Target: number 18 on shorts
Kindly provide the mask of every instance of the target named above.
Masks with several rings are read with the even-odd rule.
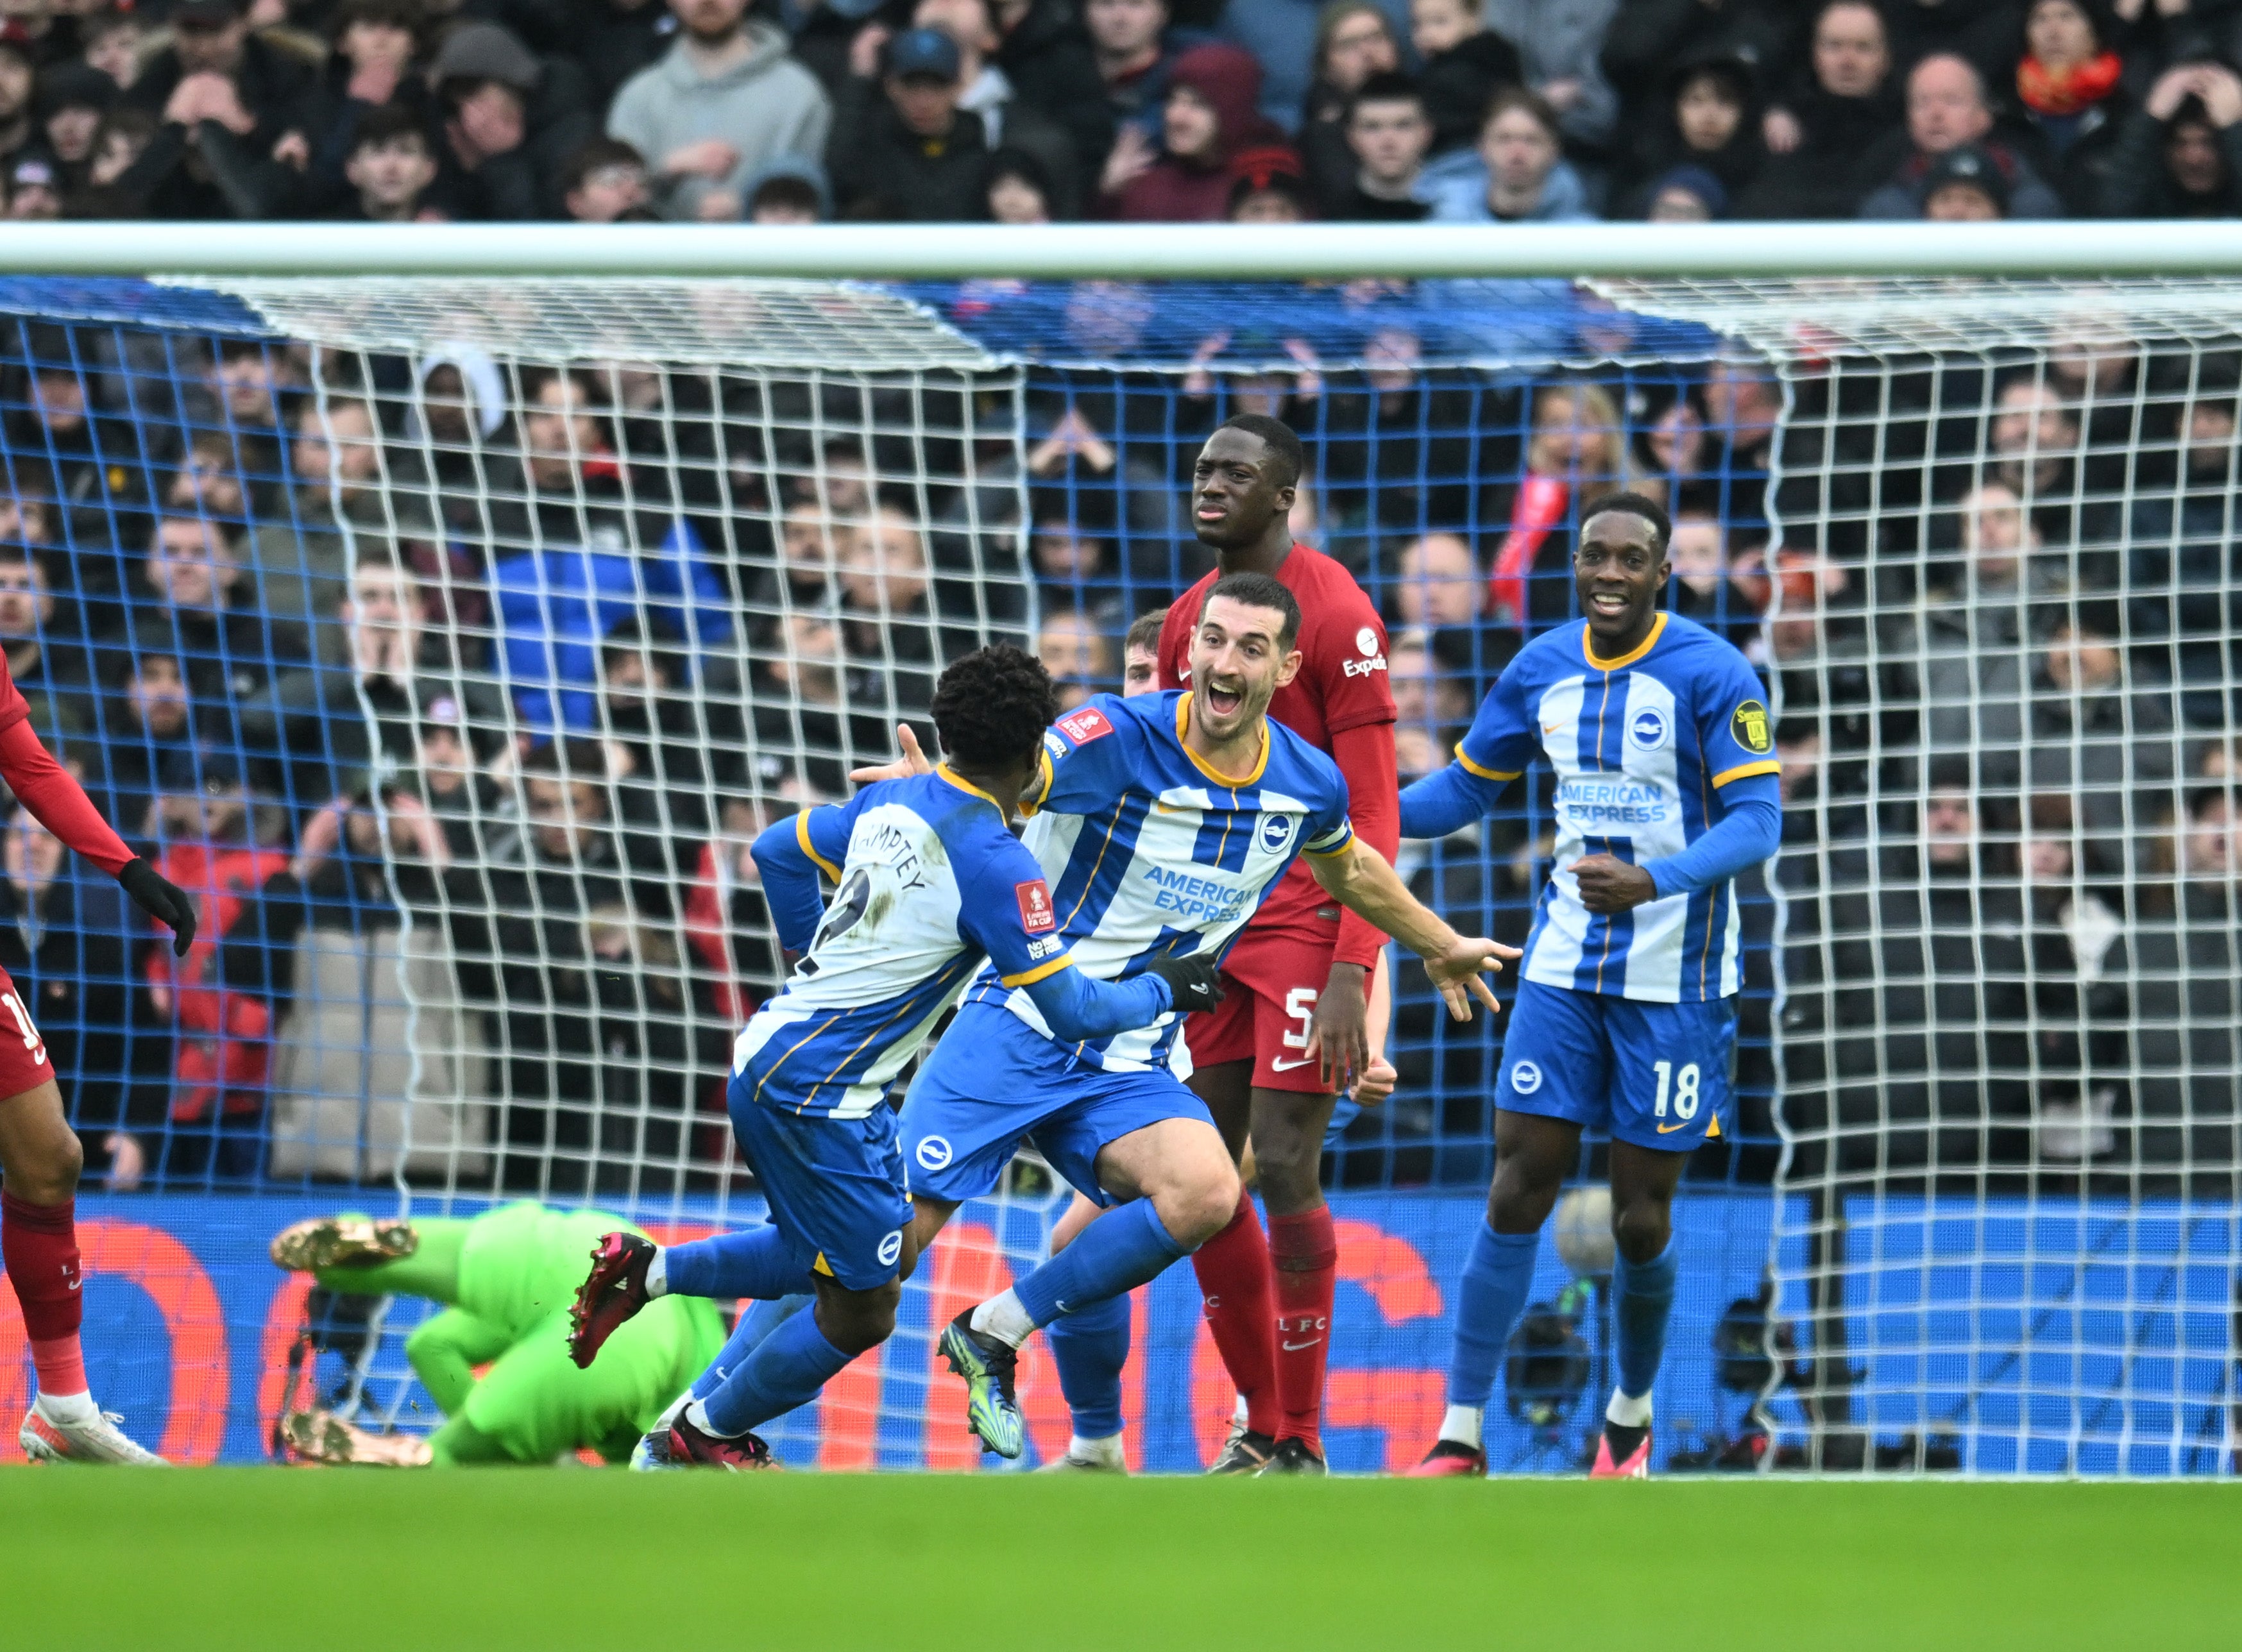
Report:
[[[1645,1002],[1523,981],[1509,1018],[1495,1101],[1500,1109],[1567,1120],[1638,1146],[1661,1151],[1685,1152],[1732,1130],[1730,1071],[1735,1029],[1734,1000],[1671,1004]]]

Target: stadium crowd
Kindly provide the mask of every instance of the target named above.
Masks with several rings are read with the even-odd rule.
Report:
[[[2231,0],[17,0],[0,25],[0,174],[10,217],[203,219],[703,221],[1419,221],[1471,223],[1809,218],[2219,217],[2242,213],[2242,10]]]
[[[2141,345],[2095,329],[2014,362],[1925,358],[1877,381],[1775,371],[1750,357],[1526,378],[1423,364],[1403,307],[1355,363],[1232,372],[1216,338],[1189,372],[1032,374],[1023,439],[1011,391],[645,367],[521,368],[463,344],[416,358],[327,351],[315,395],[308,347],[93,325],[10,324],[1,398],[0,644],[35,719],[134,846],[203,904],[194,950],[176,961],[101,878],[18,813],[0,880],[0,960],[31,993],[94,1165],[113,1187],[412,1176],[567,1197],[659,1195],[728,1174],[719,1099],[733,1033],[780,968],[746,842],[892,748],[895,720],[923,717],[937,664],[992,635],[1030,638],[1073,699],[1121,685],[1132,627],[1209,565],[1180,508],[1198,440],[1232,411],[1279,411],[1308,442],[1295,530],[1355,570],[1386,613],[1403,779],[1438,768],[1510,653],[1570,612],[1570,537],[1588,505],[1624,486],[1661,497],[1675,514],[1673,610],[1728,630],[1770,681],[1789,814],[1773,891],[1749,903],[1742,1131],[1711,1174],[1771,1175],[1777,1049],[1789,1123],[1846,1173],[1981,1178],[1992,1167],[2234,1174],[2237,880],[2241,356]],[[1413,966],[1397,987],[1399,1094],[1342,1173],[1401,1181],[1475,1180],[1486,1171],[1489,1046],[1447,1033]],[[1404,847],[1420,897],[1522,934],[1550,853],[1546,808],[1530,786],[1478,837]],[[1079,324],[1111,330],[1127,290],[1106,288]]]

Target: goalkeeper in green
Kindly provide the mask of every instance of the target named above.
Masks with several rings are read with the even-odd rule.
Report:
[[[374,1220],[355,1214],[315,1219],[292,1225],[271,1241],[272,1261],[339,1294],[422,1296],[443,1306],[406,1338],[406,1359],[447,1420],[430,1436],[374,1434],[325,1411],[291,1411],[280,1421],[286,1455],[301,1462],[389,1466],[544,1464],[587,1446],[610,1462],[626,1461],[640,1439],[724,1347],[727,1328],[713,1302],[687,1296],[658,1298],[615,1334],[593,1368],[578,1368],[568,1354],[569,1308],[589,1254],[607,1233],[632,1230],[612,1215],[516,1202],[471,1219]]]

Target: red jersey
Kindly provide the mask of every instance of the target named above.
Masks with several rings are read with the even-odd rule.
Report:
[[[64,845],[114,875],[133,857],[70,774],[57,763],[29,724],[29,707],[9,672],[4,652],[0,652],[0,775],[21,803]]]
[[[1305,658],[1294,681],[1277,690],[1269,708],[1272,717],[1337,760],[1349,789],[1351,813],[1357,834],[1391,861],[1399,847],[1398,780],[1392,732],[1397,715],[1387,667],[1386,627],[1366,592],[1339,562],[1297,542],[1275,574],[1299,603],[1303,622],[1296,645]],[[1304,859],[1296,861],[1251,920],[1249,927],[1332,940],[1333,904],[1311,875]],[[1171,605],[1158,643],[1159,687],[1188,688],[1191,641],[1206,592],[1220,576],[1219,569],[1206,575]],[[1366,921],[1346,913],[1338,919],[1336,960],[1370,966],[1386,938]]]

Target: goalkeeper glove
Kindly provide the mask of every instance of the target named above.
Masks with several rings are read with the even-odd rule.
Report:
[[[1220,1002],[1224,993],[1216,961],[1204,955],[1179,956],[1164,953],[1151,962],[1146,971],[1169,984],[1172,1009],[1180,1014],[1212,1009]]]
[[[196,907],[187,894],[155,871],[144,858],[135,857],[116,873],[118,882],[142,909],[174,931],[173,950],[176,956],[185,956],[191,948],[197,928]]]

